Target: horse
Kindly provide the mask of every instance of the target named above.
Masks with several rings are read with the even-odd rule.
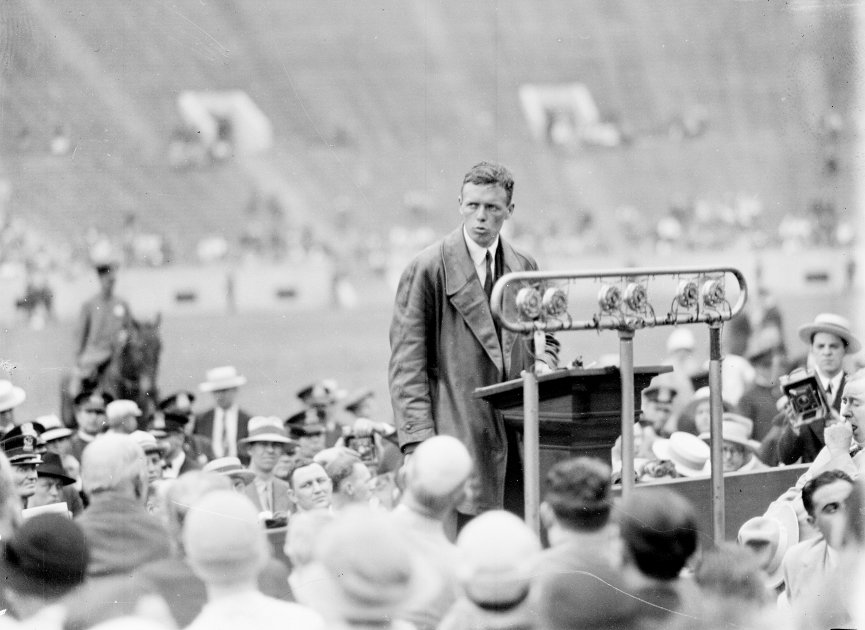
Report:
[[[149,320],[131,318],[129,324],[124,328],[108,362],[100,371],[96,379],[82,384],[83,389],[98,390],[106,392],[116,399],[135,400],[142,412],[142,418],[147,418],[155,408],[158,399],[157,376],[162,347],[160,331],[161,315],[157,314],[153,319]],[[62,419],[66,426],[75,427],[75,422],[72,401],[69,391],[71,373],[66,373],[61,382],[61,411]]]

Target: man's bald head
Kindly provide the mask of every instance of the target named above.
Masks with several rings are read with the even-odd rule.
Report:
[[[147,469],[144,451],[135,439],[126,434],[106,434],[98,437],[85,448],[82,457],[81,472],[84,491],[89,495],[111,491],[126,493],[142,499],[147,486]]]
[[[420,506],[435,513],[452,508],[462,500],[466,484],[472,472],[473,462],[466,447],[454,437],[441,435],[428,439],[418,446],[407,465],[407,491]]]

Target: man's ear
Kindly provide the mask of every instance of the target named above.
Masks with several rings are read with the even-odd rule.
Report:
[[[809,514],[806,518],[807,523],[813,527],[816,527],[815,522],[815,517]]]
[[[290,502],[295,505],[297,504],[297,497],[295,491],[290,486],[287,493]]]
[[[346,495],[353,498],[354,492],[354,486],[353,482],[349,481],[344,481],[341,489],[341,493]]]

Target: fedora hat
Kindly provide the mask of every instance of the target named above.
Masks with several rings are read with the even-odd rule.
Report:
[[[680,475],[688,477],[694,477],[706,474],[705,466],[710,456],[709,446],[702,440],[693,434],[677,431],[672,434],[669,439],[661,438],[655,440],[652,445],[652,451],[658,459],[672,461]]]
[[[223,457],[212,460],[205,465],[202,470],[206,472],[212,472],[232,478],[240,478],[246,483],[251,482],[255,477],[255,473],[250,470],[243,467],[240,461],[237,457]]]
[[[242,386],[247,382],[246,377],[240,374],[235,366],[220,366],[206,371],[206,380],[198,386],[200,390],[206,392],[212,392],[235,388]]]
[[[762,567],[768,576],[768,586],[775,589],[783,580],[782,561],[786,553],[791,547],[799,542],[799,526],[796,512],[788,502],[780,501],[771,504],[764,515],[750,519],[741,526],[738,533],[738,543],[751,548],[758,552],[762,561]]]
[[[814,334],[820,332],[830,333],[839,337],[846,343],[848,353],[855,354],[861,350],[861,344],[857,337],[852,333],[849,320],[839,315],[831,313],[822,313],[817,315],[812,323],[801,326],[798,330],[799,338],[804,342],[810,344]]]
[[[248,425],[248,436],[238,441],[239,444],[246,444],[258,442],[276,442],[286,444],[296,444],[296,442],[288,437],[283,426],[283,422],[280,418],[276,417],[255,416],[250,419]]]
[[[722,440],[726,442],[730,442],[741,445],[754,452],[758,451],[761,445],[758,441],[751,439],[752,430],[753,424],[751,420],[738,414],[728,413],[724,413],[722,424]],[[699,438],[705,441],[710,441],[710,433],[701,433]]]
[[[0,380],[0,412],[11,410],[23,403],[26,398],[26,393],[22,388],[15,386],[8,380]]]

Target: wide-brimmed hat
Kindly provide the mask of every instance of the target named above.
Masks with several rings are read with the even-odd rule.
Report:
[[[672,461],[678,473],[687,477],[693,477],[705,475],[705,466],[710,457],[710,448],[705,442],[693,434],[679,431],[673,433],[669,439],[661,438],[656,439],[652,445],[652,451],[658,459]]]
[[[239,444],[248,444],[258,442],[276,442],[286,444],[296,444],[296,442],[288,437],[284,428],[282,420],[277,417],[256,416],[249,419],[248,427],[248,436],[238,441]]]
[[[722,440],[726,442],[731,442],[742,446],[756,453],[760,449],[761,443],[755,440],[751,439],[753,423],[749,418],[733,413],[724,413],[722,423]],[[699,438],[708,442],[710,439],[710,433],[706,432],[699,435]]]
[[[677,388],[669,381],[656,376],[645,389],[642,390],[642,395],[650,400],[659,401],[661,392],[667,392],[669,399],[665,396],[661,402],[672,402],[678,394]]]
[[[798,330],[799,338],[806,343],[811,343],[812,336],[816,333],[821,332],[829,333],[837,336],[844,340],[847,346],[847,352],[851,354],[858,353],[861,349],[861,344],[857,337],[852,334],[849,320],[842,316],[831,313],[822,313],[817,315],[812,323],[801,326]]]
[[[762,567],[768,575],[768,586],[774,588],[781,584],[783,580],[782,561],[786,553],[791,547],[799,542],[799,526],[796,512],[788,502],[778,501],[770,505],[764,515],[750,519],[741,526],[738,533],[738,544],[753,548],[760,553],[766,564]],[[766,553],[762,551],[765,547],[769,547]]]
[[[75,434],[73,430],[63,425],[59,417],[55,414],[47,414],[36,418],[35,423],[43,425],[44,430],[40,436],[43,442],[48,443],[58,440],[70,437]]]
[[[239,459],[240,458],[228,456],[214,459],[206,464],[202,470],[206,472],[212,472],[232,478],[237,478],[241,479],[246,483],[250,482],[256,477],[255,473],[250,470],[243,467]]]
[[[23,403],[26,398],[26,394],[23,389],[14,385],[9,380],[0,380],[0,412],[11,410]]]
[[[692,331],[686,328],[675,328],[668,337],[666,344],[667,352],[671,354],[680,350],[694,350],[696,345],[695,339]]]
[[[62,464],[61,458],[58,454],[51,452],[47,452],[42,455],[42,461],[37,467],[37,476],[54,478],[59,480],[63,486],[74,484],[76,480],[68,476]]]
[[[235,366],[220,366],[206,371],[206,380],[199,385],[200,390],[206,392],[212,392],[235,388],[242,386],[247,382],[246,377],[240,374]]]

